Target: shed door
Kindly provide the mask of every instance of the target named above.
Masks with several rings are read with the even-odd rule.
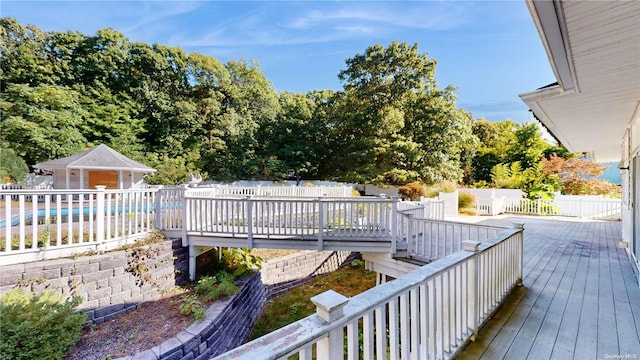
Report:
[[[110,189],[119,189],[118,178],[118,172],[114,171],[89,171],[89,188],[94,189],[98,185],[103,185]]]

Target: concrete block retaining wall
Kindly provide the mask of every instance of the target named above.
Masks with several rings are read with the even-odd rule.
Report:
[[[262,282],[265,286],[267,295],[267,299],[271,299],[298,286],[307,281],[319,275],[327,274],[340,268],[343,264],[347,263],[352,256],[350,252],[312,251],[302,251],[283,257],[264,261],[262,265]]]
[[[52,289],[66,296],[81,296],[84,300],[80,308],[87,312],[89,321],[97,324],[134,309],[140,303],[158,298],[163,291],[185,282],[188,278],[188,250],[181,247],[181,240],[169,240],[164,242],[100,255],[35,262],[2,267],[0,278],[0,295],[18,286],[37,293],[46,289]],[[241,345],[249,335],[257,318],[268,300],[317,276],[331,272],[350,262],[355,255],[348,252],[330,252],[303,251],[280,258],[264,261],[262,271],[237,281],[240,292],[234,296],[217,301],[208,309],[204,320],[193,324],[176,336],[155,347],[122,359],[172,359],[177,360],[208,359]]]
[[[260,314],[266,301],[264,288],[261,281],[260,273],[256,272],[252,275],[239,280],[235,283],[241,291],[233,296],[219,300],[212,304],[206,312],[205,319],[201,322],[196,322],[170,339],[157,346],[142,352],[116,360],[194,360],[209,359],[232,349],[242,344],[249,335],[257,318]]]
[[[142,302],[157,299],[165,291],[188,280],[188,249],[182,248],[180,240],[168,240],[162,242],[125,250],[116,251],[98,255],[50,260],[3,266],[0,273],[0,295],[16,288],[22,288],[37,294],[48,288],[66,297],[79,296],[84,300],[78,309],[85,310],[89,322],[97,324],[134,309]]]
[[[239,288],[239,293],[216,302],[210,306],[203,321],[194,323],[176,336],[153,348],[119,360],[162,360],[169,359],[176,360],[209,359],[241,345],[250,334],[257,319],[267,301],[277,294],[292,288],[319,275],[331,272],[348,263],[356,255],[348,252],[332,252],[302,251],[281,258],[264,261],[262,270],[246,278],[240,279],[236,284]]]

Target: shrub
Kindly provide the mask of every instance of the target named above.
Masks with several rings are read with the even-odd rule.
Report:
[[[409,200],[416,201],[420,200],[420,197],[424,195],[424,190],[422,184],[416,182],[412,182],[400,187],[398,191],[404,198],[408,198]]]
[[[75,309],[81,302],[81,297],[75,297],[68,301],[64,301],[61,297],[52,291],[48,291],[35,295],[22,289],[15,289],[0,297],[0,359],[61,359],[68,353],[69,349],[79,338],[86,319],[85,313],[75,313]]]
[[[231,296],[239,291],[237,287],[234,283],[234,277],[226,272],[220,272],[214,276],[205,276],[200,279],[194,289],[198,293],[203,295],[206,301],[216,301],[222,296]]]
[[[259,257],[252,254],[252,249],[242,248],[229,248],[222,252],[222,257],[225,259],[227,267],[233,274],[234,276],[239,277],[246,275],[255,269],[261,269],[262,259]]]
[[[466,191],[460,191],[458,194],[458,207],[459,209],[466,208],[471,208],[476,206],[476,198],[474,194]]]
[[[444,193],[451,193],[456,191],[456,183],[452,181],[441,181],[438,185],[439,192],[440,191]]]

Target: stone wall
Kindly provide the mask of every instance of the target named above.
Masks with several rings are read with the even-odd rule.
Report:
[[[266,302],[271,298],[317,276],[331,272],[350,262],[358,254],[346,252],[334,252],[303,251],[280,258],[264,261],[262,270],[248,277],[238,280],[236,284],[240,290],[238,294],[217,301],[208,308],[204,321],[193,324],[172,338],[159,345],[145,351],[117,360],[170,359],[179,360],[208,359],[228,351],[242,344],[249,335]]]
[[[170,339],[157,346],[131,356],[118,359],[116,360],[148,360],[155,359],[190,360],[198,360],[209,359],[232,349],[242,344],[252,331],[254,323],[260,314],[266,301],[264,288],[261,281],[260,273],[256,272],[252,275],[239,280],[236,283],[240,291],[234,295],[217,301],[209,307],[202,322],[196,322]]]
[[[188,280],[188,249],[181,246],[181,240],[168,241],[99,255],[35,262],[2,267],[0,274],[0,295],[18,286],[37,293],[49,288],[65,296],[80,296],[84,299],[80,308],[86,311],[89,321],[97,324],[134,309],[140,303],[158,298],[162,292]],[[240,292],[234,296],[219,300],[209,307],[204,320],[193,324],[174,337],[157,346],[122,359],[208,359],[241,345],[249,335],[267,300],[316,277],[337,270],[357,255],[346,252],[334,252],[302,251],[284,257],[263,262],[262,271],[237,281]]]
[[[0,295],[16,288],[22,288],[37,294],[48,288],[66,297],[79,296],[84,300],[78,309],[85,310],[89,321],[97,324],[134,309],[140,303],[158,298],[162,292],[188,280],[188,248],[182,248],[180,240],[167,240],[161,242],[125,250],[115,251],[103,254],[2,266],[0,277]]]
[[[276,296],[290,290],[319,275],[327,274],[336,270],[344,264],[349,262],[351,258],[356,255],[349,252],[313,251],[301,251],[287,256],[262,262],[262,282],[266,289],[267,299],[271,299]]]

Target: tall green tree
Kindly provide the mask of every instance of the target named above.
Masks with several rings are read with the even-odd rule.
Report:
[[[518,124],[510,120],[506,120],[501,122],[490,122],[482,118],[473,122],[473,132],[477,137],[479,141],[479,146],[475,155],[472,159],[471,166],[473,170],[471,174],[472,182],[480,182],[491,183],[492,179],[492,170],[495,165],[509,163],[507,155],[512,154],[517,142],[516,132],[518,128]]]
[[[3,115],[0,125],[0,138],[30,165],[40,162],[71,155],[84,149],[87,144],[87,140],[82,134],[79,128],[86,114],[80,105],[79,96],[74,90],[68,88],[48,85],[39,85],[33,88],[26,84],[8,84],[6,92],[1,96],[0,110]]]
[[[339,73],[339,77],[345,84],[344,95],[338,104],[342,116],[333,129],[335,142],[340,144],[341,153],[336,154],[339,166],[334,176],[349,181],[394,184],[402,184],[413,181],[435,182],[443,179],[460,180],[462,175],[460,160],[460,152],[463,147],[474,142],[464,142],[471,136],[470,120],[469,114],[458,110],[455,103],[454,87],[438,88],[435,78],[435,60],[430,59],[426,53],[419,53],[417,44],[412,46],[405,43],[394,42],[385,48],[379,44],[366,49],[365,54],[359,54],[347,60],[347,68]],[[459,130],[458,136],[448,136],[447,129]]]
[[[520,162],[523,168],[526,169],[534,167],[544,156],[545,151],[552,145],[543,139],[540,126],[534,122],[528,122],[518,126],[515,132],[516,141],[509,153],[508,160],[511,162]]]

